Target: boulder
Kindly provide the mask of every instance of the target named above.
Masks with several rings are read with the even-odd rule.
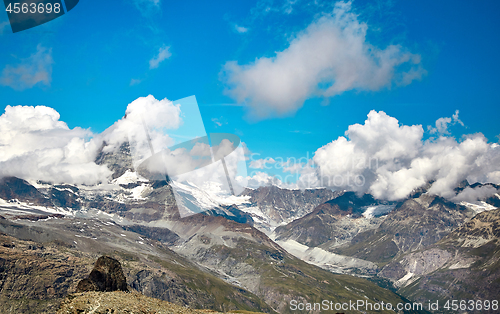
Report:
[[[77,286],[77,292],[96,291],[108,292],[111,291],[127,291],[128,289],[125,276],[124,276],[120,262],[117,260],[108,256],[101,256],[96,262],[93,269],[87,278],[80,281]]]

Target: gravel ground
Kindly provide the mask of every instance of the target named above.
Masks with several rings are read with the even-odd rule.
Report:
[[[215,314],[220,312],[208,310],[191,309],[160,300],[148,297],[135,292],[126,292],[116,291],[114,292],[88,292],[71,294],[62,302],[57,314],[105,314],[112,313],[117,314],[121,313],[134,314],[156,314],[179,313],[208,313]]]

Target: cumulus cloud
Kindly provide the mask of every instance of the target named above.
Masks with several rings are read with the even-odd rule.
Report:
[[[153,58],[149,60],[149,67],[150,69],[154,69],[159,67],[160,63],[167,59],[172,55],[169,50],[170,48],[170,46],[164,46],[159,49],[158,54],[153,57]]]
[[[6,106],[5,113],[0,116],[0,173],[0,177],[7,176],[14,176],[28,179],[49,181],[59,183],[64,182],[82,184],[94,184],[106,178],[111,172],[104,166],[98,166],[93,162],[101,142],[88,138],[93,135],[89,130],[78,128],[70,129],[65,122],[59,120],[60,116],[54,109],[42,106],[33,107],[27,106]]]
[[[367,24],[358,20],[358,16],[352,12],[350,2],[338,2],[332,13],[321,17],[292,39],[288,48],[280,52],[271,58],[263,57],[250,64],[240,65],[234,61],[227,62],[223,68],[222,75],[227,87],[225,92],[239,102],[245,102],[250,108],[252,113],[263,118],[272,114],[283,115],[298,110],[306,99],[313,97],[331,97],[350,90],[364,90],[375,91],[395,85],[406,85],[426,74],[420,63],[420,56],[409,52],[401,45],[391,45],[383,49],[372,45],[366,40]]]
[[[471,202],[487,198],[492,196],[499,192],[497,190],[495,187],[486,185],[487,186],[479,186],[474,188],[470,187],[467,187],[457,195],[451,199],[458,202],[463,201]]]
[[[50,86],[52,73],[52,66],[53,62],[52,55],[52,48],[45,48],[40,43],[37,47],[36,52],[29,57],[24,59],[20,59],[19,65],[7,65],[3,70],[0,79],[0,85],[8,86],[16,90],[24,90],[32,87],[38,83],[48,86]]]
[[[294,158],[289,158],[285,161],[280,157],[274,158],[269,158],[252,160],[249,167],[255,169],[281,169],[283,173],[271,175],[265,172],[259,171],[254,171],[248,176],[246,178],[249,187],[254,188],[261,186],[275,185],[282,188],[289,189],[301,189],[321,187],[321,183],[317,175],[317,170],[312,159],[304,157],[298,159]],[[274,166],[269,166],[269,164],[273,164]]]
[[[137,99],[128,105],[124,117],[100,134],[96,134],[86,129],[78,128],[70,129],[55,110],[49,107],[7,106],[0,118],[0,177],[13,176],[31,180],[40,180],[56,183],[87,184],[91,185],[103,182],[110,182],[112,172],[104,165],[97,165],[94,160],[101,151],[105,153],[115,152],[125,140],[129,142],[135,170],[148,170],[151,175],[150,179],[163,179],[167,175],[176,182],[174,189],[179,204],[185,204],[182,194],[184,183],[195,185],[203,190],[213,188],[208,183],[216,182],[218,194],[240,194],[247,185],[247,177],[245,160],[248,150],[238,137],[221,138],[217,145],[213,143],[217,140],[212,136],[212,147],[208,143],[208,138],[202,137],[195,141],[185,141],[177,144],[169,134],[181,131],[185,123],[180,105],[166,99],[158,100],[151,95]],[[192,125],[187,120],[186,125],[190,131]]]
[[[351,190],[363,193],[372,193],[376,198],[394,200],[404,198],[415,189],[429,182],[433,182],[429,193],[451,198],[455,196],[454,188],[463,180],[500,183],[500,152],[497,146],[488,144],[486,138],[480,134],[470,135],[459,142],[451,137],[442,136],[437,139],[423,141],[424,132],[421,125],[405,126],[383,112],[371,111],[363,125],[359,124],[351,125],[343,136],[317,150],[313,159],[317,167],[316,172],[322,185]]]
[[[281,162],[280,164],[281,168],[282,166],[283,172],[288,172],[293,174],[300,173],[303,169],[312,165],[312,160],[307,157],[303,157],[298,159],[294,158],[288,158],[286,162]]]
[[[488,148],[485,154],[482,155],[475,161],[476,169],[477,170],[469,175],[469,182],[481,182],[500,183],[500,167],[497,165],[500,165],[500,145],[493,143]]]
[[[126,110],[126,115],[101,134],[96,134],[87,129],[77,128],[70,129],[65,122],[61,121],[59,113],[54,109],[43,106],[32,107],[28,106],[7,106],[4,113],[0,116],[0,177],[9,176],[15,176],[25,179],[40,180],[57,183],[94,184],[107,181],[111,173],[107,166],[94,164],[95,158],[102,147],[104,152],[111,152],[128,139],[131,143],[131,148],[138,162],[146,157],[151,156],[150,143],[152,147],[158,151],[173,144],[173,140],[167,135],[168,130],[175,129],[182,125],[181,113],[179,105],[175,105],[167,99],[157,100],[151,95],[147,97],[142,97],[129,104]],[[145,125],[148,127],[150,142],[146,138]]]
[[[429,126],[427,127],[429,132],[432,134],[438,133],[436,134],[447,135],[451,133],[448,130],[448,126],[451,125],[459,124],[464,127],[464,123],[460,120],[458,116],[459,114],[459,110],[456,110],[452,117],[447,117],[439,118],[435,123],[435,127]]]
[[[274,185],[284,189],[302,189],[323,187],[317,175],[315,167],[310,166],[305,166],[298,173],[285,175],[271,175],[265,172],[259,171],[253,172],[244,178],[238,176],[236,180],[245,180],[243,185],[252,188],[257,188],[261,186],[267,186]]]
[[[131,151],[134,161],[134,166],[138,166],[142,161],[152,155],[152,151],[156,153],[174,144],[174,140],[168,134],[170,130],[174,130],[180,127],[183,123],[180,106],[167,99],[157,100],[154,96],[150,95],[146,97],[141,97],[135,100],[127,106],[125,117],[116,122],[109,128],[103,132],[101,136],[106,143],[105,152],[109,152],[115,149],[126,140],[130,141]]]

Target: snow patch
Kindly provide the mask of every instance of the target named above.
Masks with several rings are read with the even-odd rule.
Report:
[[[483,201],[480,201],[472,203],[463,201],[459,203],[461,204],[460,205],[464,206],[472,210],[477,214],[482,212],[484,211],[488,211],[496,209],[497,207],[494,206],[487,203]],[[497,194],[496,194],[497,196],[499,195]]]
[[[417,279],[419,277],[413,277],[415,274],[411,272],[408,272],[407,274],[398,280],[394,283],[394,286],[398,287],[402,287],[406,286]]]
[[[148,180],[141,176],[136,172],[128,170],[126,170],[126,172],[121,176],[111,181],[114,184],[122,185],[126,185],[131,183],[144,182],[148,182]]]
[[[275,241],[278,244],[291,254],[306,262],[337,273],[349,273],[354,269],[369,273],[374,272],[377,268],[376,264],[371,262],[347,256],[340,255],[326,251],[318,247],[309,247],[294,240],[288,240],[284,241]]]
[[[69,215],[74,215],[75,212],[70,208],[56,207],[48,207],[35,205],[31,203],[21,201],[14,199],[7,201],[0,198],[0,205],[2,210],[14,210],[18,212],[25,212],[31,214],[34,212],[40,212],[52,214],[61,214],[66,216]]]
[[[152,190],[152,188],[145,184],[141,184],[141,185],[136,187],[131,190],[131,195],[133,199],[138,200],[142,200],[146,199],[142,196],[146,193],[143,192],[147,191]]]

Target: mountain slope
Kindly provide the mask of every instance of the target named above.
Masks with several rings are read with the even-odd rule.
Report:
[[[290,254],[271,240],[263,233],[250,226],[227,220],[221,217],[213,217],[202,215],[196,215],[175,222],[170,229],[180,235],[183,241],[172,247],[174,251],[203,266],[219,274],[227,280],[243,287],[256,294],[279,313],[291,313],[289,302],[293,300],[302,300],[306,302],[319,302],[326,299],[341,302],[367,297],[371,300],[379,300],[383,299],[392,302],[401,302],[400,297],[387,290],[383,289],[364,279],[345,275],[338,275],[304,262]]]
[[[246,189],[242,194],[250,197],[248,205],[240,206],[240,209],[252,215],[256,227],[265,232],[272,232],[277,226],[282,225],[304,216],[309,213],[317,206],[336,197],[342,193],[332,191],[328,189],[317,189],[295,190],[282,189],[276,186],[268,186],[255,189]]]
[[[436,299],[444,302],[449,299],[468,300],[497,300],[500,293],[500,209],[482,212],[438,242],[422,251],[408,254],[390,263],[384,267],[379,276],[387,278],[396,283],[400,293],[413,300]],[[497,311],[488,311],[494,313]]]
[[[382,265],[389,262],[394,258],[402,254],[421,249],[435,243],[446,236],[454,229],[464,223],[467,218],[472,217],[473,211],[434,195],[423,194],[416,198],[407,200],[391,212],[387,216],[377,229],[361,232],[352,239],[350,244],[334,249],[335,253],[356,257],[378,263]]]
[[[342,275],[336,275],[301,261],[288,253],[264,234],[250,225],[242,224],[220,217],[198,214],[183,218],[176,211],[175,201],[169,184],[165,182],[144,182],[139,180],[136,185],[102,190],[79,187],[77,193],[83,206],[80,210],[65,209],[70,215],[54,217],[37,213],[37,219],[32,218],[40,209],[27,207],[16,212],[15,206],[10,207],[3,212],[9,219],[0,220],[0,231],[21,239],[47,243],[65,243],[60,249],[74,256],[87,256],[89,260],[101,255],[106,254],[122,261],[128,285],[146,295],[197,308],[208,308],[218,310],[239,309],[270,312],[274,310],[284,313],[290,312],[289,302],[294,299],[309,302],[326,299],[334,301],[347,301],[366,297],[371,301],[402,302],[399,296],[364,279]],[[141,193],[129,192],[141,186]],[[49,212],[57,209],[46,207]]]
[[[0,230],[13,236],[2,235],[0,250],[1,273],[0,280],[0,298],[4,301],[0,306],[0,312],[5,313],[35,312],[40,313],[54,313],[54,307],[68,293],[75,291],[77,283],[89,273],[95,260],[99,255],[106,254],[122,261],[123,269],[129,285],[145,295],[196,308],[204,308],[222,311],[241,309],[263,312],[272,312],[271,308],[253,294],[241,288],[227,283],[178,255],[159,242],[144,238],[135,233],[127,231],[112,222],[101,219],[66,218],[33,221],[22,220],[15,223],[5,219],[0,219]]]
[[[366,230],[377,228],[383,219],[365,219],[363,215],[367,210],[384,213],[391,210],[395,206],[391,203],[383,203],[376,200],[370,195],[366,194],[361,197],[356,196],[355,192],[345,192],[344,194],[326,202],[318,206],[310,213],[292,222],[285,226],[279,227],[275,230],[274,235],[275,240],[282,241],[293,240],[310,247],[321,247],[327,249],[349,242],[355,235]]]
[[[97,313],[137,313],[160,314],[165,314],[169,313],[176,314],[184,313],[189,314],[201,314],[206,313],[215,314],[222,313],[208,310],[191,309],[168,302],[148,297],[138,293],[130,292],[129,293],[116,291],[114,292],[93,292],[77,293],[70,295],[64,300],[56,314],[67,314],[80,313],[84,314]]]

